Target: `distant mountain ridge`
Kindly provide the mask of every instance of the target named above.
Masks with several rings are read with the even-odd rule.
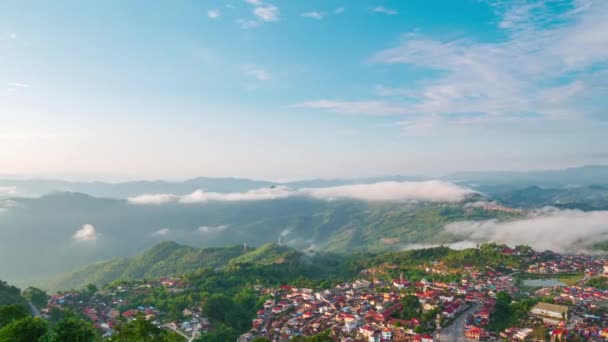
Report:
[[[590,165],[588,166],[574,167],[561,170],[521,171],[520,172],[512,171],[464,172],[449,174],[445,179],[461,182],[469,184],[472,183],[486,185],[490,184],[493,185],[508,184],[513,186],[541,186],[556,187],[579,186],[602,185],[608,185],[608,165]]]
[[[145,194],[153,194],[158,193],[184,195],[199,189],[212,192],[241,192],[278,185],[282,185],[292,188],[311,188],[372,183],[386,181],[420,181],[436,178],[471,185],[490,185],[507,184],[517,186],[543,186],[560,187],[571,186],[608,185],[608,166],[601,165],[570,168],[562,170],[551,170],[520,172],[505,171],[475,172],[462,172],[449,174],[441,177],[409,176],[398,175],[344,179],[314,179],[285,182],[278,182],[241,178],[199,177],[183,181],[173,181],[155,180],[151,181],[103,182],[82,182],[46,179],[0,179],[0,189],[13,189],[16,194],[27,196],[37,196],[56,191],[85,193],[96,197],[127,198]],[[8,196],[0,191],[0,196]]]

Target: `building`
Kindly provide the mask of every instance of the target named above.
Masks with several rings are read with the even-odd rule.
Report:
[[[563,305],[559,305],[540,302],[535,306],[532,309],[530,313],[534,316],[542,319],[545,323],[549,324],[558,325],[560,321],[568,319],[568,307]]]

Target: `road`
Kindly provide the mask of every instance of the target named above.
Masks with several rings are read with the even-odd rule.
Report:
[[[28,304],[30,308],[32,315],[36,317],[40,317],[41,315],[41,314],[37,307],[30,301],[28,301]]]
[[[467,342],[468,340],[466,339],[464,334],[465,330],[464,326],[465,321],[468,314],[473,312],[481,307],[481,303],[475,303],[472,307],[467,310],[459,315],[457,319],[449,326],[442,329],[438,336],[438,341],[445,342]]]
[[[184,333],[180,330],[175,328],[170,324],[165,324],[160,327],[163,328],[168,329],[176,333],[185,338],[188,342],[192,342],[195,340],[196,336],[196,331],[194,330],[193,329],[192,336],[189,336]]]

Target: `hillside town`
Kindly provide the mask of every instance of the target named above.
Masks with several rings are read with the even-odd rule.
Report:
[[[524,272],[508,267],[496,269],[467,266],[455,269],[437,262],[417,266],[426,277],[418,281],[410,281],[402,274],[387,280],[382,271],[398,269],[396,265],[387,264],[371,269],[364,269],[352,282],[343,282],[329,288],[309,288],[285,285],[271,287],[256,285],[252,289],[263,302],[251,322],[250,330],[240,336],[239,342],[250,342],[257,338],[265,338],[271,341],[287,341],[296,336],[311,336],[326,332],[336,341],[363,341],[376,342],[399,341],[476,341],[499,340],[520,341],[569,340],[573,337],[589,341],[608,340],[608,290],[587,286],[588,279],[608,278],[608,260],[594,256],[564,256],[550,252],[525,251],[503,248],[500,253],[514,255],[528,264]],[[193,303],[179,312],[168,313],[138,300],[153,292],[170,294],[185,293],[192,290],[191,285],[179,277],[135,282],[124,282],[107,286],[101,290],[93,288],[87,296],[81,291],[68,291],[53,295],[41,313],[48,319],[58,310],[72,309],[95,324],[103,336],[111,336],[118,321],[147,319],[160,328],[174,331],[190,341],[215,328],[200,303]],[[506,306],[526,302],[525,313],[498,330],[496,323]],[[438,281],[454,274],[458,275],[459,281]],[[529,281],[539,281],[541,285],[528,285]],[[568,285],[558,280],[568,279]]]

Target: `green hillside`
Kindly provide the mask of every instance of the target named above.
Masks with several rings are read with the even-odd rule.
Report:
[[[199,249],[178,244],[174,242],[164,242],[137,256],[129,258],[120,258],[88,265],[75,271],[64,274],[49,282],[46,287],[53,289],[60,289],[81,288],[89,284],[102,285],[117,280],[130,280],[162,277],[191,272],[203,267],[219,267],[225,265],[229,260],[243,254],[243,246],[234,246],[215,248],[207,248]]]

